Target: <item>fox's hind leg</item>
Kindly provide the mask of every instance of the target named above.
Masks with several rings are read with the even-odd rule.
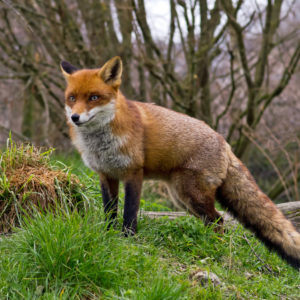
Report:
[[[216,211],[215,206],[215,202],[216,186],[212,184],[206,182],[197,174],[187,171],[188,172],[177,174],[173,174],[170,186],[169,187],[173,196],[176,195],[175,197],[179,203],[184,204],[189,212],[195,216],[202,219],[206,226],[217,222],[218,226],[214,230],[219,232],[223,232],[223,220],[220,214]]]

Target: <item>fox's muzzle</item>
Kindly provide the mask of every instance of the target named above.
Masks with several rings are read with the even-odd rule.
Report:
[[[71,117],[72,121],[76,124],[78,124],[79,123],[80,115],[76,114],[73,114]]]

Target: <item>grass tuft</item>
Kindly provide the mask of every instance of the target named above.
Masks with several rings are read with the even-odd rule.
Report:
[[[71,215],[60,213],[43,215],[36,213],[33,218],[26,218],[22,228],[0,245],[0,251],[1,255],[0,262],[3,268],[0,274],[0,298],[5,296],[9,299],[34,299],[37,290],[43,294],[52,294],[61,295],[63,299],[72,299],[75,294],[78,299],[91,298],[96,295],[109,299],[175,299],[186,299],[186,289],[184,284],[180,284],[176,278],[172,278],[166,264],[159,261],[159,253],[154,249],[146,245],[138,247],[132,242],[135,238],[125,239],[118,230],[108,230],[102,216],[91,212],[83,216],[74,211]]]
[[[40,148],[27,144],[18,145],[9,138],[6,149],[0,152],[0,232],[5,233],[10,232],[13,226],[20,225],[22,215],[32,211],[32,207],[42,210],[49,209],[59,206],[73,207],[82,199],[81,187],[78,179],[75,175],[71,174],[68,168],[61,170],[50,165],[50,154],[54,151],[51,149],[44,151]]]

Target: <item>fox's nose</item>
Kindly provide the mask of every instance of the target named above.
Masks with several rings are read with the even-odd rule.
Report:
[[[73,114],[71,117],[71,118],[74,123],[78,123],[79,119],[80,119],[80,115],[77,114]]]

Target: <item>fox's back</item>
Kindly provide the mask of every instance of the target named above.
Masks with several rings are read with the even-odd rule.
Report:
[[[176,168],[180,168],[199,169],[199,167],[205,169],[215,167],[225,159],[226,149],[226,143],[223,137],[213,130],[203,122],[185,115],[153,104],[133,102],[138,106],[144,128],[144,137],[145,165],[146,172],[163,171],[167,172]]]

